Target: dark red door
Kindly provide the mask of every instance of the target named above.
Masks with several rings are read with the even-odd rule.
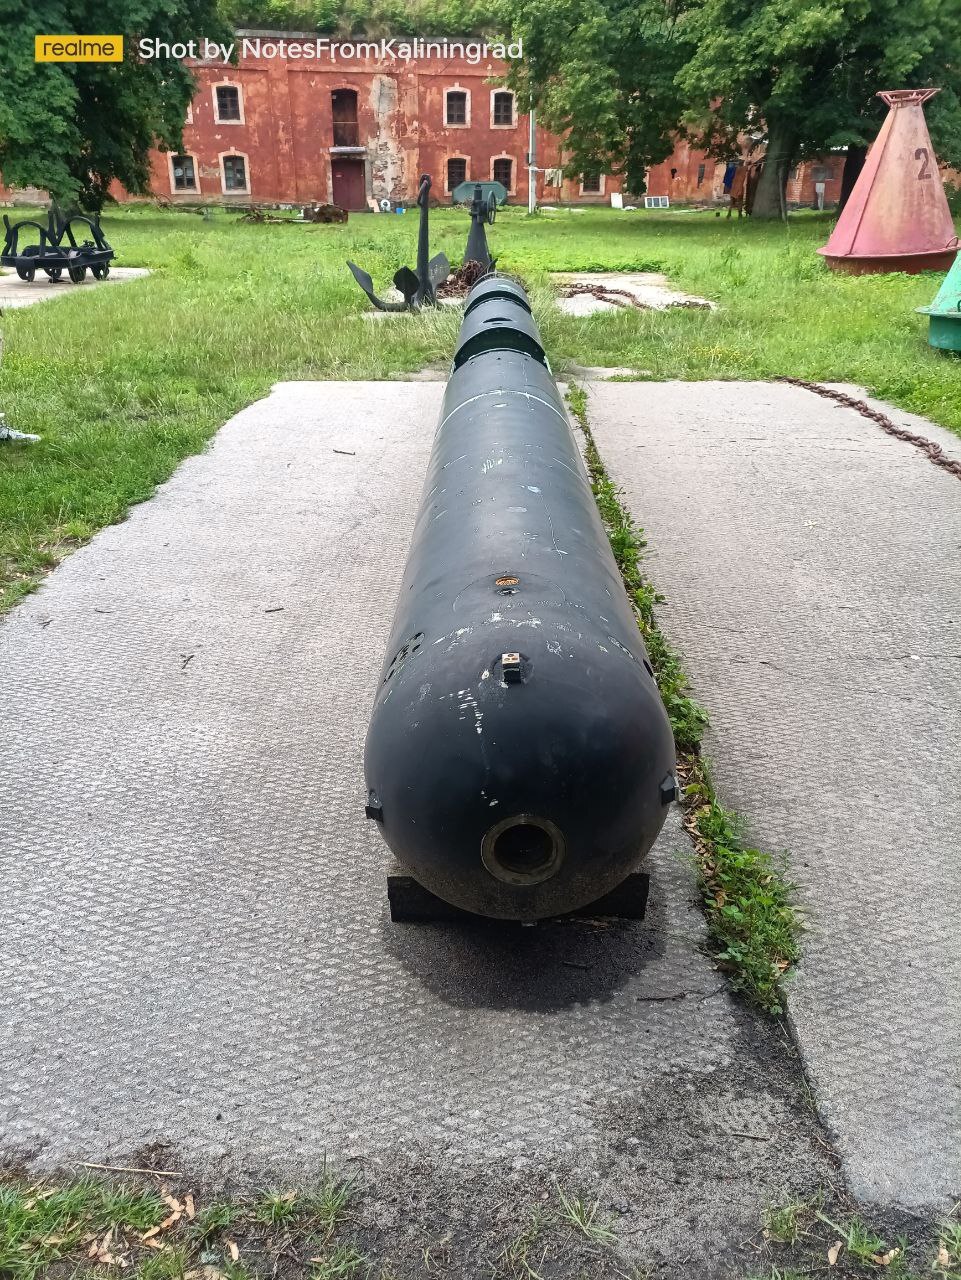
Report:
[[[364,158],[333,156],[332,161],[332,189],[333,203],[346,210],[353,211],[366,209]]]

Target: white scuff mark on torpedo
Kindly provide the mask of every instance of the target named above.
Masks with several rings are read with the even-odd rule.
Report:
[[[445,463],[442,469],[446,469],[452,465],[456,464],[458,462],[466,459],[468,455],[460,455],[458,458],[452,459]]]
[[[548,651],[556,656],[562,656],[562,651],[560,643],[556,640],[549,640],[546,645]]]
[[[555,532],[550,512],[545,503],[545,512],[548,522],[552,539],[553,549],[560,555],[564,555],[568,553],[560,548],[557,543]]]
[[[621,643],[617,638],[609,634],[606,638],[614,647],[623,653],[634,661],[638,661],[632,651]]]
[[[553,461],[564,468],[577,478],[581,478],[580,474],[565,461],[559,458],[554,458]]]
[[[470,691],[466,690],[458,690],[458,695],[464,699],[459,704],[459,709],[465,713],[469,711],[473,713],[475,730],[478,735],[482,735],[482,728],[483,714],[479,709],[476,699]],[[458,719],[464,720],[468,717],[463,713]]]
[[[483,671],[480,677],[482,681],[490,678],[490,669],[488,668]]]
[[[425,683],[420,686],[419,693],[419,702],[423,702],[427,697],[430,691],[431,687],[430,683]]]
[[[491,615],[490,620],[491,623],[496,623],[502,621],[502,615],[498,612],[494,611]]]
[[[540,487],[536,486],[526,486],[527,490],[533,493],[540,493],[541,491]]]
[[[515,513],[526,513],[528,509],[526,507],[516,506],[511,506],[506,509],[510,512]]]
[[[489,806],[487,807],[494,807],[498,805],[499,804],[499,800],[495,799],[489,802]]]
[[[436,522],[442,515],[446,514],[447,509],[443,509],[432,516],[430,523]]]

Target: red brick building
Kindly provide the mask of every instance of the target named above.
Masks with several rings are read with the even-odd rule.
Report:
[[[527,162],[529,117],[512,92],[501,84],[509,63],[470,41],[432,42],[416,60],[383,54],[366,41],[338,45],[335,58],[328,42],[313,34],[237,32],[238,63],[191,61],[198,87],[185,122],[182,153],[152,153],[152,193],[178,203],[303,204],[320,201],[360,211],[382,200],[411,201],[421,173],[431,173],[437,198],[442,201],[464,180],[498,180],[512,202],[527,204],[529,175]],[[649,170],[647,195],[667,197],[671,204],[725,204],[724,165],[680,140],[671,158]],[[609,203],[611,194],[623,191],[621,179],[598,172],[564,179],[562,140],[538,127],[536,191],[538,202]],[[837,203],[844,157],[835,155],[796,167],[786,189],[789,206]],[[40,193],[11,193],[0,186],[0,199],[37,198]]]
[[[498,180],[507,188],[511,201],[527,202],[529,173],[527,165],[529,118],[513,92],[495,83],[507,71],[507,63],[490,57],[476,63],[464,56],[403,61],[366,56],[325,58],[263,56],[281,37],[255,33],[239,33],[248,40],[237,65],[194,63],[198,87],[185,125],[183,154],[154,153],[152,191],[177,201],[227,201],[302,204],[313,201],[332,202],[349,209],[363,209],[380,200],[410,200],[421,173],[432,173],[436,195],[443,200],[463,180]],[[560,180],[560,140],[541,128],[537,129],[537,198],[606,202],[619,183],[603,175],[589,175],[582,181]],[[317,39],[284,35],[286,42]]]
[[[654,196],[668,196],[671,204],[728,203],[724,191],[725,161],[715,161],[704,152],[681,140],[671,157],[648,171],[647,194]],[[790,172],[785,193],[788,207],[831,208],[839,201],[845,153],[839,152],[810,159],[796,165]]]

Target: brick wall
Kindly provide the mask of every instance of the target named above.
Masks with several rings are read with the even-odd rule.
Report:
[[[449,171],[472,180],[504,179],[511,202],[527,204],[529,175],[526,163],[529,118],[517,101],[508,116],[495,118],[495,95],[507,92],[498,83],[508,66],[495,58],[476,66],[463,57],[405,61],[289,59],[251,56],[237,41],[242,55],[238,65],[192,64],[198,85],[184,129],[183,163],[159,150],[152,153],[152,193],[176,202],[299,204],[336,201],[361,209],[378,200],[410,201],[416,193],[420,173],[431,173],[438,201],[450,200]],[[672,204],[727,204],[723,189],[724,164],[680,139],[671,157],[648,172],[648,195],[668,196]],[[586,180],[558,178],[563,159],[561,139],[538,127],[536,191],[538,201],[609,204],[611,193],[624,191],[621,179],[597,173]],[[817,181],[824,181],[826,207],[837,203],[844,157],[835,155],[804,163],[793,172],[786,191],[789,205],[815,205]],[[464,95],[464,123],[448,119],[447,94]],[[0,202],[35,202],[43,193],[11,192],[0,186]],[[240,118],[229,120],[218,109],[218,87],[225,89]],[[345,105],[355,103],[354,123],[344,123]],[[113,193],[121,200],[130,198],[119,186]]]
[[[448,160],[461,161],[468,180],[489,180],[508,171],[511,201],[526,203],[528,195],[527,153],[529,118],[516,101],[507,121],[495,119],[494,94],[508,92],[491,81],[505,74],[506,64],[494,61],[476,66],[461,58],[416,63],[345,61],[333,67],[329,61],[268,59],[245,56],[237,67],[194,65],[198,87],[184,131],[183,153],[192,160],[192,186],[177,190],[171,156],[158,151],[152,156],[153,192],[176,201],[272,202],[293,204],[334,200],[335,170],[362,166],[364,200],[411,200],[422,172],[432,173],[436,197],[449,200]],[[605,175],[597,181],[598,191],[584,190],[579,180],[547,185],[553,174],[537,174],[537,198],[609,203],[610,192],[622,189],[619,181]],[[537,158],[540,169],[561,167],[561,142],[546,130],[537,128]],[[356,130],[334,128],[333,94],[356,94]],[[232,123],[217,117],[217,85],[237,87],[242,119]],[[224,157],[241,157],[247,188],[225,191]],[[465,95],[465,123],[447,121],[447,93]]]

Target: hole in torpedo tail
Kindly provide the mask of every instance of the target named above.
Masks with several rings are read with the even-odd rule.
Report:
[[[505,883],[517,885],[532,885],[547,880],[557,872],[563,860],[565,848],[564,838],[559,828],[550,820],[524,814],[504,819],[491,827],[483,839],[481,853],[483,864],[491,875]]]

